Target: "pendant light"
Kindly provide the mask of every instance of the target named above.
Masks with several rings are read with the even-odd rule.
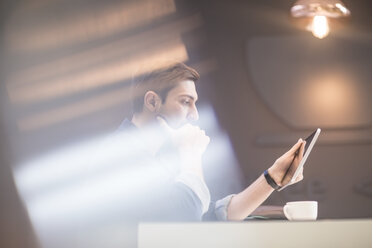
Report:
[[[341,18],[350,16],[350,12],[340,0],[297,0],[291,9],[291,14],[293,18],[300,19],[306,19],[306,29],[312,32],[315,37],[322,39],[328,35],[330,30],[329,21],[332,20],[336,20]]]

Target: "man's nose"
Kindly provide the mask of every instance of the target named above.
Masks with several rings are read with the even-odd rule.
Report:
[[[198,111],[195,105],[190,109],[188,116],[188,120],[192,121],[196,121],[200,118],[199,117]]]

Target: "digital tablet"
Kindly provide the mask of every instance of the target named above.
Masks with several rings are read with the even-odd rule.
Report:
[[[283,190],[285,188],[290,185],[294,183],[306,161],[317,139],[321,131],[321,129],[319,128],[316,130],[309,136],[305,139],[306,143],[305,145],[303,157],[298,167],[293,175],[292,179],[285,185],[278,190],[279,191]]]

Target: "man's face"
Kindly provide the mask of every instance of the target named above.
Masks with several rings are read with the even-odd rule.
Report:
[[[197,109],[195,104],[198,98],[194,82],[190,80],[186,80],[181,82],[175,87],[169,91],[166,98],[164,102],[161,106],[159,110],[158,115],[164,118],[171,127],[177,128],[191,121],[196,121],[199,117]]]

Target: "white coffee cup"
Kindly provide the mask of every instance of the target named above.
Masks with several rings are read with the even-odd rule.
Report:
[[[317,219],[318,207],[318,202],[316,201],[296,201],[292,202],[287,202],[285,206],[283,207],[283,211],[287,219],[291,221],[295,220],[299,220],[303,221],[304,220],[315,220]]]

